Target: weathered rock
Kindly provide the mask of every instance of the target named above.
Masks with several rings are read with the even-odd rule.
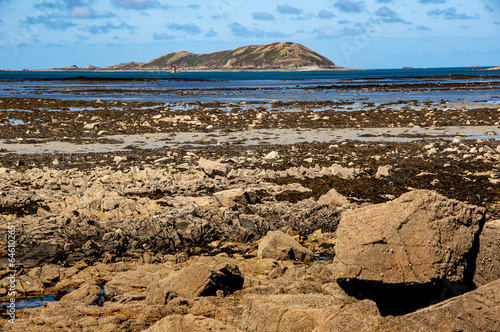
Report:
[[[276,159],[280,157],[279,153],[276,151],[272,151],[270,152],[266,155],[263,158],[263,159],[268,160],[272,159]]]
[[[173,269],[173,264],[164,263],[160,266],[149,264],[141,265],[135,269],[118,273],[110,281],[106,283],[104,288],[106,296],[114,297],[133,292],[138,293],[144,292],[150,284],[161,279],[166,277]]]
[[[52,264],[48,264],[41,267],[40,281],[45,284],[52,284],[58,281],[60,276],[60,268],[58,265]]]
[[[241,329],[248,331],[275,331],[286,332],[293,331],[297,332],[304,331],[311,331],[323,322],[334,312],[338,311],[347,304],[352,303],[353,300],[344,295],[306,294],[301,295],[246,295],[242,303],[243,311],[240,324]]]
[[[330,173],[331,171],[331,175],[337,176],[344,179],[352,178],[356,176],[356,171],[354,168],[350,168],[344,167],[338,164],[334,164],[330,167],[329,168]]]
[[[191,331],[195,332],[216,331],[238,332],[240,329],[233,325],[224,323],[218,320],[201,316],[195,316],[191,314],[186,315],[170,315],[162,319],[146,330],[144,331],[152,332],[175,331]]]
[[[480,235],[479,242],[479,251],[476,260],[476,268],[473,282],[477,285],[475,286],[480,286],[496,280],[500,278],[500,220],[494,220],[486,223]]]
[[[342,308],[335,312],[314,329],[315,332],[358,331],[368,331],[377,326],[381,317],[375,302],[368,300],[364,300]]]
[[[393,167],[389,165],[387,166],[379,166],[375,175],[375,178],[381,178],[390,176],[393,168]]]
[[[434,331],[462,331],[466,332],[483,331],[500,331],[500,280],[497,280],[468,293],[428,307],[409,314],[404,316],[404,318],[414,321],[430,328]]]
[[[332,188],[325,194],[321,196],[318,200],[318,204],[325,205],[344,206],[349,205],[349,203],[348,199],[344,196],[340,194],[333,188]]]
[[[94,283],[90,282],[82,285],[76,290],[65,295],[61,298],[60,302],[77,302],[83,305],[94,305],[100,303],[101,287]]]
[[[92,123],[86,124],[84,125],[84,129],[91,130],[98,128],[100,125],[100,123],[98,122],[94,123]]]
[[[230,167],[226,164],[221,163],[212,161],[204,158],[200,158],[198,162],[199,165],[202,170],[209,176],[213,177],[216,175],[222,176],[226,176],[230,170]]]
[[[448,199],[433,191],[417,190],[405,194],[391,202],[367,207],[348,212],[342,216],[336,235],[336,255],[333,268],[341,286],[349,293],[362,298],[374,299],[386,314],[391,310],[415,310],[429,302],[444,287],[442,282],[456,282],[465,284],[463,288],[471,283],[471,267],[469,261],[474,254],[473,250],[481,224],[484,220],[484,209],[464,204],[455,200]],[[411,309],[405,305],[415,305]]]
[[[242,198],[244,194],[244,190],[240,189],[231,189],[227,190],[221,191],[214,193],[214,195],[222,206],[225,207],[232,207],[236,205],[238,200]]]
[[[312,251],[300,245],[294,238],[279,231],[270,231],[261,241],[258,247],[258,255],[264,258],[272,258],[280,260],[296,260],[309,262],[313,260],[313,255]]]
[[[204,264],[192,264],[187,267],[168,276],[168,277],[153,283],[147,288],[146,295],[147,302],[150,304],[164,304],[176,297],[193,298],[201,296],[213,296],[217,295],[217,291],[221,291],[226,295],[242,288],[244,280],[237,266],[232,264],[221,264],[212,268]]]
[[[334,261],[336,270],[341,278],[352,278],[396,284],[427,283],[436,280],[462,281],[465,276],[465,271],[468,266],[465,259],[470,252],[484,216],[484,209],[466,205],[455,200],[450,200],[432,191],[424,190],[416,190],[405,194],[391,202],[367,207],[348,212],[342,216],[337,232],[336,257]]]
[[[498,331],[500,327],[500,279],[470,292],[427,307],[405,315],[395,317],[391,316],[382,317],[373,301],[366,300],[347,306],[335,312],[313,331],[319,332],[334,331],[379,331],[383,332],[400,331],[410,332],[415,331],[429,332],[444,331],[462,331],[466,332],[485,331]],[[443,292],[453,292],[453,289],[444,289]]]

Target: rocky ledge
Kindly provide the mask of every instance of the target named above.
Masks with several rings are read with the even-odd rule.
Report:
[[[1,239],[6,239],[8,221],[16,227],[16,263],[17,299],[53,294],[54,300],[37,307],[18,310],[15,325],[8,323],[5,311],[1,325],[7,330],[44,331],[64,330],[79,331],[320,331],[370,330],[385,331],[498,331],[500,327],[500,222],[493,218],[492,205],[480,207],[445,197],[434,190],[410,188],[400,184],[398,195],[356,197],[357,190],[343,196],[348,183],[364,186],[391,180],[398,187],[398,171],[389,166],[379,166],[376,170],[334,163],[320,167],[265,167],[281,155],[276,151],[264,154],[261,166],[248,168],[237,157],[206,158],[189,151],[183,158],[137,163],[123,156],[107,166],[63,167],[59,161],[36,167],[16,166],[0,168]],[[8,269],[0,272],[0,296],[6,301],[10,282]],[[484,176],[489,192],[495,192],[496,179]],[[488,150],[494,160],[496,155],[494,148]]]

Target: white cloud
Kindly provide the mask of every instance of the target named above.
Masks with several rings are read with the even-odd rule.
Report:
[[[89,18],[93,16],[93,12],[92,9],[88,6],[76,6],[78,7],[74,7],[71,9],[70,16],[76,18]]]

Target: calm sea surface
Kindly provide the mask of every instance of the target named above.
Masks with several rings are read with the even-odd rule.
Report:
[[[377,70],[345,71],[291,72],[211,72],[207,73],[131,72],[76,72],[68,71],[54,72],[18,71],[0,71],[0,97],[17,97],[50,98],[77,100],[92,100],[97,98],[106,100],[151,101],[170,103],[199,101],[212,102],[266,101],[275,100],[317,101],[326,100],[339,101],[370,102],[377,104],[400,101],[467,103],[478,102],[500,102],[500,71],[487,71],[482,68],[466,68],[393,69]],[[422,88],[422,84],[431,83],[463,83],[492,82],[493,88],[448,89]],[[420,88],[400,90],[394,89],[374,91],[370,88],[382,85],[390,87],[395,84],[409,84]],[[91,78],[96,80],[82,80],[75,77]],[[451,80],[450,75],[456,76]]]

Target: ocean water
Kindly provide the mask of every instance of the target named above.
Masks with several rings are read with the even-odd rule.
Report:
[[[0,80],[17,80],[64,79],[78,77],[108,78],[125,79],[149,79],[172,80],[208,80],[223,81],[274,80],[334,80],[345,79],[404,78],[413,78],[439,76],[454,75],[470,75],[491,76],[500,75],[500,71],[486,71],[487,67],[456,67],[452,68],[438,68],[394,69],[355,70],[339,71],[303,71],[281,72],[180,72],[175,74],[168,72],[102,72],[48,71],[0,71]]]
[[[484,68],[471,67],[467,68],[390,69],[341,71],[285,72],[204,72],[192,73],[148,72],[85,72],[63,71],[0,71],[0,97],[10,97],[51,98],[77,100],[91,100],[95,99],[133,101],[151,101],[168,103],[201,101],[212,102],[268,101],[272,100],[289,101],[319,101],[324,100],[339,101],[369,102],[377,104],[401,101],[465,103],[480,102],[500,102],[500,92],[498,88],[500,80],[500,71],[488,71]],[[471,87],[470,89],[429,89],[374,91],[365,87],[390,86],[396,84],[422,85],[429,82],[436,83],[491,82],[495,87],[488,89]]]

